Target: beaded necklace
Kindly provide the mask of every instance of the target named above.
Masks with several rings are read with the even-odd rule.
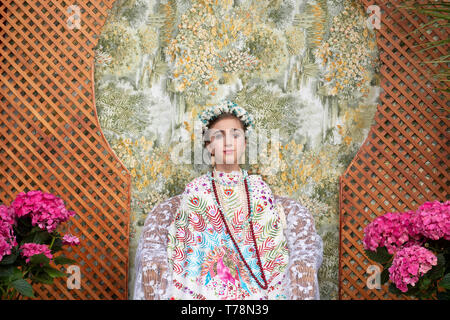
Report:
[[[260,269],[264,285],[258,280],[252,271],[247,262],[243,256],[229,228],[225,218],[223,209],[219,201],[216,188],[214,176],[214,172],[211,173],[211,177],[208,173],[214,194],[214,199],[218,208],[221,217],[225,226],[226,230],[230,237],[235,247],[238,252],[241,259],[246,267],[253,278],[262,289],[267,289],[268,285],[262,265],[257,245],[253,227],[252,218],[252,213],[250,201],[249,188],[247,178],[247,173],[244,169],[244,182],[247,199],[247,208],[250,213],[249,223],[254,247],[256,253],[257,259],[257,263]]]
[[[236,192],[238,193],[239,201],[240,205],[244,204],[243,207],[242,205],[244,217],[246,218],[242,227],[244,231],[249,225],[249,220],[248,218],[250,217],[247,206],[245,205],[247,201],[245,194],[245,189],[243,180],[239,180],[236,187]],[[223,184],[219,184],[215,187],[218,187],[218,191],[219,201],[220,205],[222,205],[222,212],[226,213],[229,212],[227,205],[227,203],[224,198],[225,193]],[[239,232],[236,236],[240,242],[242,239],[241,235]],[[216,173],[217,175],[217,170]]]

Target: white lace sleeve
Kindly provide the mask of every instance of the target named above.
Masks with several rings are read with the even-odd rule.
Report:
[[[168,232],[169,227],[172,221],[172,217],[180,203],[181,195],[177,195],[155,206],[146,219],[138,245],[135,260],[136,276],[133,300],[162,300],[167,299],[168,284],[171,282],[171,271],[169,268],[167,254]]]
[[[316,232],[314,220],[307,208],[296,201],[285,197],[275,196],[275,202],[281,202],[284,209],[284,213],[286,217],[287,227],[285,230],[285,234],[288,245],[289,252],[288,277],[288,291],[289,295],[288,299],[295,300],[299,299],[318,300],[320,299],[318,280],[317,273],[322,263],[323,255],[323,245],[321,237]]]

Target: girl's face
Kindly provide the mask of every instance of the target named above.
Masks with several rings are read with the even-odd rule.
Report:
[[[218,120],[210,129],[210,142],[207,146],[209,152],[215,156],[216,164],[237,164],[245,150],[246,146],[245,135],[241,121],[234,117]]]

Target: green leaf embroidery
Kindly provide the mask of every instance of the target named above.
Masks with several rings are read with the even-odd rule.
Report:
[[[192,211],[201,211],[201,212],[206,210],[206,201],[201,197],[195,196],[193,196],[188,199],[187,204],[188,208]]]

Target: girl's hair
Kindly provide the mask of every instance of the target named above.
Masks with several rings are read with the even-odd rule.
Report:
[[[225,112],[221,114],[212,120],[208,123],[207,128],[210,129],[214,124],[223,119],[234,118],[238,119],[241,124],[244,131],[245,132],[247,128],[242,120],[236,116],[234,114]],[[206,147],[210,141],[210,137],[207,136],[211,133],[210,132],[208,129],[208,131],[203,133],[204,134],[203,139],[203,147]]]

